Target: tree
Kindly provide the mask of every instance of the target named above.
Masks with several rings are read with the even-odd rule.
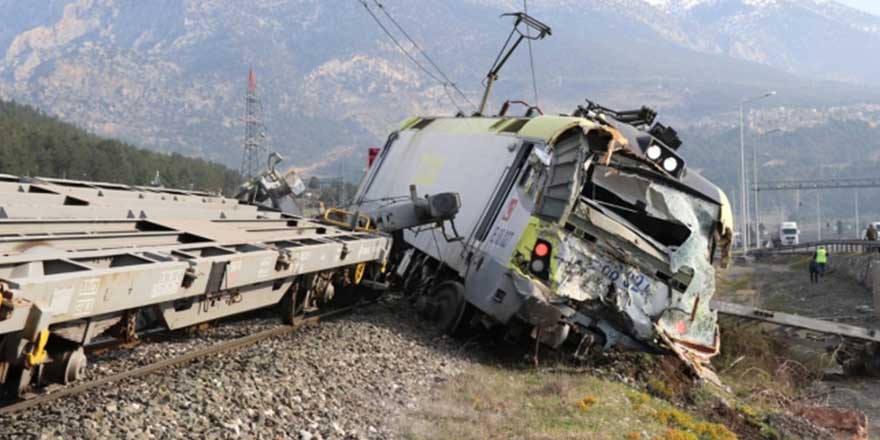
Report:
[[[0,173],[50,177],[59,177],[148,186],[158,169],[168,185],[185,189],[192,188],[213,192],[220,189],[227,194],[233,194],[242,180],[237,172],[218,164],[177,154],[167,155],[138,148],[120,141],[102,138],[24,105],[0,100],[0,159]]]

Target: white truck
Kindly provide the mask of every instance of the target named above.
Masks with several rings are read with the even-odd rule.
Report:
[[[793,245],[799,244],[799,238],[800,232],[796,222],[781,222],[778,227],[772,239],[774,246]]]

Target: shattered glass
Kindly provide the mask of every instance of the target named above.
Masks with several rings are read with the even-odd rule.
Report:
[[[719,213],[719,206],[668,187],[652,184],[652,190],[660,193],[676,219],[693,231],[689,238],[671,254],[670,269],[673,274],[685,269],[693,274],[689,284],[684,292],[674,296],[658,324],[671,335],[689,342],[710,347],[714,345],[716,318],[716,313],[709,308],[710,301],[715,289],[715,271],[709,259],[710,241]]]
[[[667,232],[669,227],[686,228],[686,234],[678,234],[677,245],[667,247],[669,257],[666,269],[682,292],[673,289],[671,296],[668,283],[645,271],[651,267],[639,260],[648,256],[629,255],[624,258],[608,249],[583,240],[568,232],[559,231],[558,268],[554,282],[556,294],[577,301],[603,304],[623,313],[621,324],[641,340],[652,340],[656,337],[655,322],[671,337],[710,348],[714,345],[716,315],[708,308],[714,289],[714,271],[709,258],[710,242],[719,213],[719,206],[649,179],[615,171],[604,173],[598,170],[594,174],[595,182],[614,194],[624,206],[603,205],[615,212],[629,209],[629,218],[640,224],[642,228],[621,218],[620,225],[650,237]],[[666,226],[665,231],[647,230],[646,225]],[[639,222],[639,214],[651,218],[651,223]],[[585,218],[582,205],[574,214]],[[643,208],[639,211],[628,208],[625,204]]]

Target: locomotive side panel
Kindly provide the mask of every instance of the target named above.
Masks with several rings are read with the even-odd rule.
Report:
[[[458,192],[461,197],[461,209],[454,220],[458,231],[466,238],[466,242],[446,242],[440,234],[433,231],[414,232],[406,231],[404,236],[407,244],[450,266],[462,275],[466,272],[466,251],[478,246],[480,241],[474,236],[486,215],[500,184],[510,170],[511,166],[523,142],[512,136],[500,135],[485,131],[465,131],[458,129],[443,130],[444,121],[438,120],[422,131],[407,130],[401,131],[396,140],[387,145],[368,176],[356,199],[361,210],[368,210],[372,207],[386,203],[389,196],[407,196],[410,185],[415,185],[419,194],[432,194],[444,192]]]

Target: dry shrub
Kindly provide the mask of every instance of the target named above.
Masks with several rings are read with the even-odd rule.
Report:
[[[794,360],[785,341],[764,331],[761,326],[751,323],[742,323],[731,320],[721,320],[722,351],[712,362],[725,378],[725,382],[737,389],[739,395],[755,397],[762,401],[776,405],[785,405],[798,391],[816,380],[822,375],[817,366],[807,366]]]
[[[658,411],[653,415],[660,423],[670,427],[665,438],[697,439],[702,440],[736,440],[736,435],[723,425],[715,423],[697,421],[691,416],[676,409]],[[667,435],[671,433],[675,435],[671,437]]]
[[[598,399],[593,396],[587,396],[577,402],[578,408],[583,412],[588,412],[592,410],[593,406],[597,403]]]

